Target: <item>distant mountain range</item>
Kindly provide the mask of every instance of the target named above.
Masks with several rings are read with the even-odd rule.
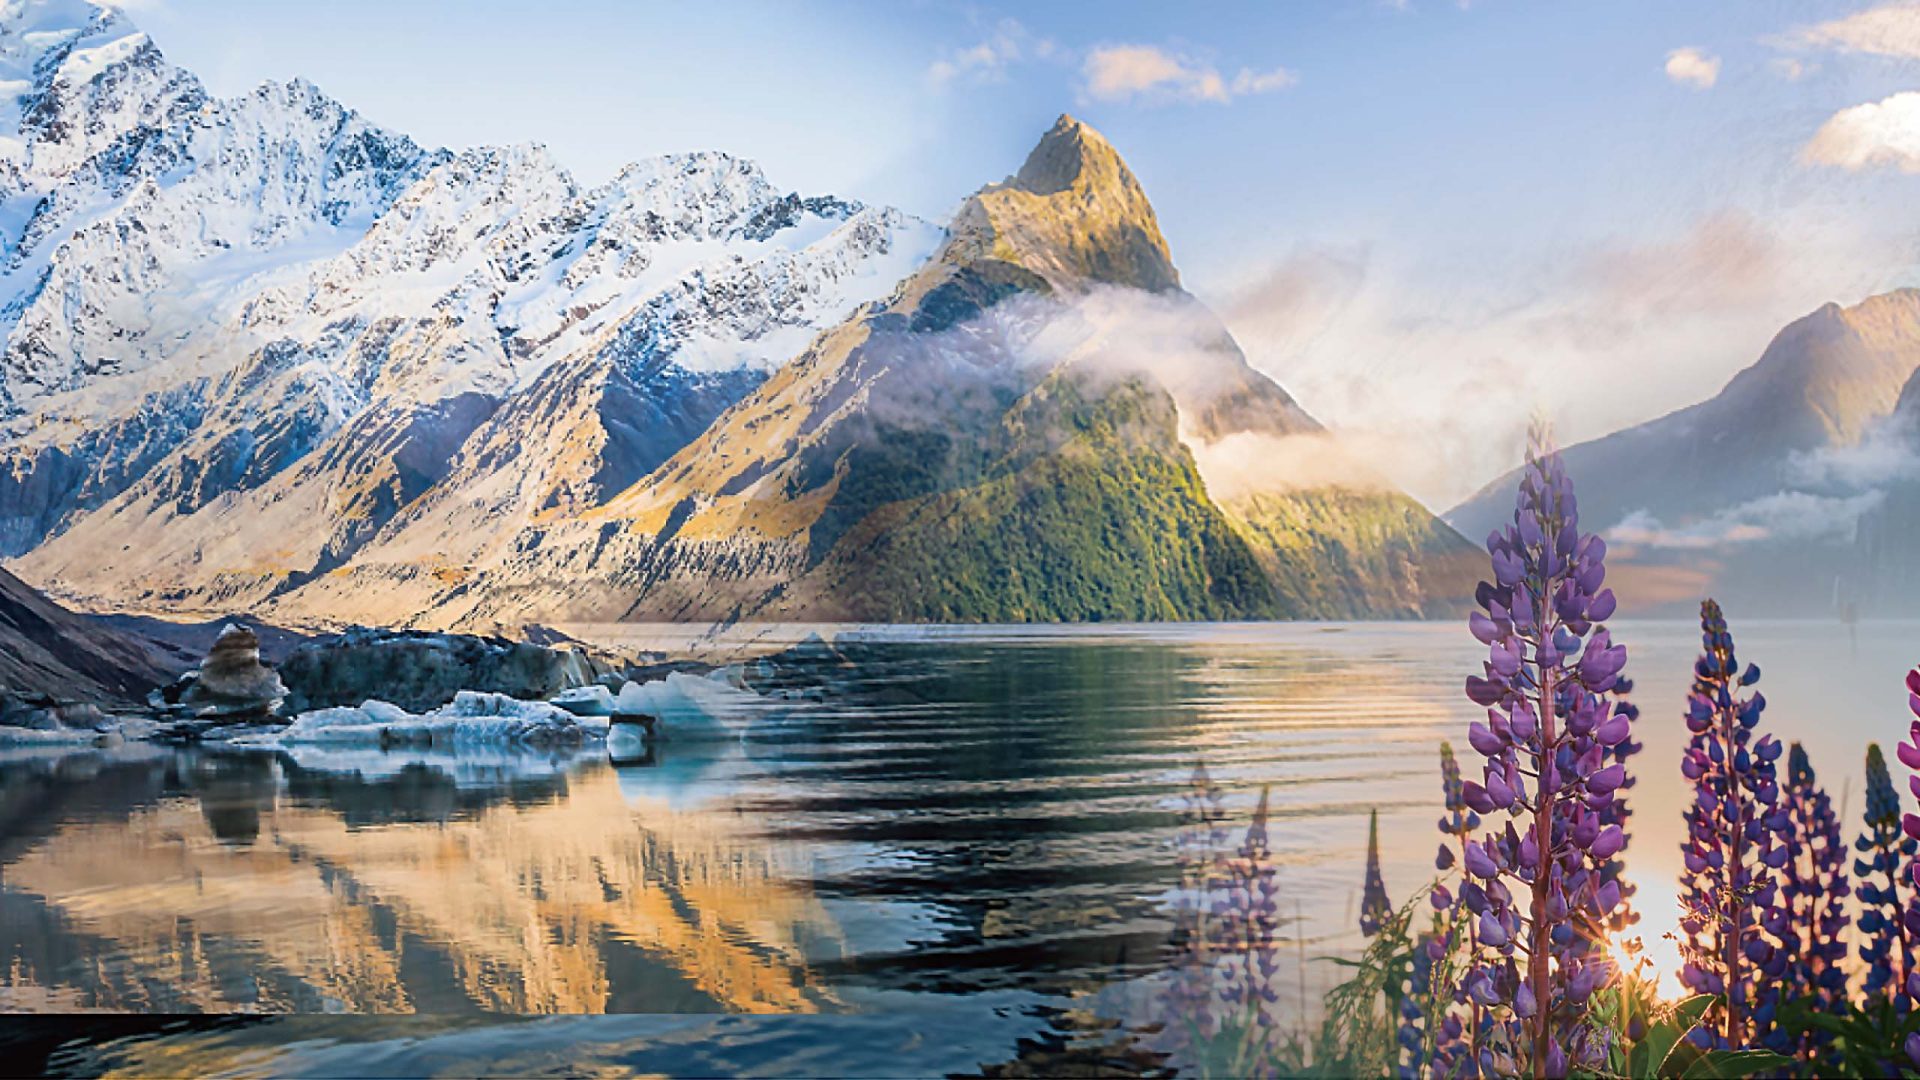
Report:
[[[219,100],[164,57],[120,12],[72,0],[0,8],[0,157],[0,552],[23,577],[83,606],[203,614],[247,609],[291,620],[470,626],[592,619],[1056,620],[1410,616],[1452,611],[1472,589],[1474,547],[1407,496],[1361,469],[1281,388],[1249,366],[1223,326],[1184,291],[1147,197],[1110,144],[1063,116],[1015,175],[970,197],[944,228],[885,207],[780,192],[749,162],[714,152],[649,159],[585,190],[536,146],[434,151],[379,128],[302,81]]]
[[[1920,352],[1920,291],[1900,289],[1845,308],[1831,303],[1782,329],[1758,360],[1712,398],[1653,421],[1565,449],[1584,524],[1609,536],[1625,611],[1646,613],[1690,611],[1702,595],[1717,594],[1732,610],[1765,615],[1912,615],[1920,607]],[[1516,475],[1501,476],[1445,517],[1464,532],[1477,538],[1511,516]]]

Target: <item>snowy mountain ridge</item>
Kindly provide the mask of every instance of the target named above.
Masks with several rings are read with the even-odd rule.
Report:
[[[551,421],[551,409],[601,398],[612,384],[682,427],[703,424],[824,328],[888,290],[938,245],[940,229],[894,210],[779,192],[752,163],[718,152],[675,154],[632,164],[607,184],[585,190],[538,145],[431,151],[369,122],[302,79],[219,100],[165,57],[121,12],[77,0],[9,0],[0,9],[0,146],[0,556],[35,550],[33,568],[78,593],[112,596],[127,579],[177,579],[235,526],[220,516],[291,505],[334,509],[373,474],[392,473],[392,489],[325,552],[279,552],[255,584],[266,592],[335,562],[448,473],[515,492],[480,497],[497,513],[553,501],[552,485],[592,485],[580,445],[482,425],[505,403],[527,423]],[[553,484],[498,483],[502,456],[463,443],[475,434],[513,444],[513,470]],[[369,431],[394,435],[393,460],[366,461]],[[676,448],[635,450],[635,469]]]
[[[0,0],[0,141],[0,474],[0,554],[24,581],[86,607],[197,614],[245,611],[297,622],[493,628],[596,619],[1032,620],[1406,617],[1446,609],[1466,594],[1465,541],[1400,492],[1298,464],[1339,458],[1330,433],[1248,361],[1213,314],[1185,291],[1145,189],[1103,135],[1063,114],[1014,175],[976,191],[943,228],[884,207],[780,191],[751,162],[717,151],[656,156],[587,188],[537,144],[432,150],[371,123],[301,79],[216,99],[113,10],[74,0]]]

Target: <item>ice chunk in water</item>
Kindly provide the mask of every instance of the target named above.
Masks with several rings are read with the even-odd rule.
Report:
[[[604,686],[596,684],[565,690],[550,699],[550,703],[577,716],[609,716],[616,710],[616,700],[612,691]]]
[[[615,701],[618,713],[652,716],[658,721],[657,729],[665,738],[685,740],[736,736],[747,730],[753,720],[768,709],[770,702],[753,692],[733,687],[721,672],[705,677],[675,671],[664,679],[644,683],[626,682]]]
[[[418,717],[386,702],[369,700],[360,707],[337,707],[305,712],[280,734],[255,740],[262,743],[348,742],[390,745],[524,744],[541,745],[574,742],[606,734],[606,717],[579,717],[550,703],[522,701],[502,694],[460,691],[451,704]]]

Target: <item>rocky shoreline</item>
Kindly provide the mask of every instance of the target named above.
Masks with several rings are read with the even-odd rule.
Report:
[[[359,628],[304,640],[272,666],[262,658],[259,632],[238,620],[223,628],[199,664],[146,693],[145,701],[118,700],[78,687],[75,695],[0,689],[0,745],[87,745],[129,740],[181,743],[353,742],[377,745],[437,745],[475,741],[546,745],[603,738],[625,709],[671,710],[652,688],[682,677],[707,682],[713,668],[656,654],[617,655],[547,632],[547,644],[471,635]]]

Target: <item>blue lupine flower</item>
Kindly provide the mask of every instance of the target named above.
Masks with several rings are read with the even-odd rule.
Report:
[[[1859,857],[1854,860],[1855,894],[1861,909],[1857,925],[1863,938],[1858,952],[1867,967],[1864,989],[1869,997],[1893,992],[1904,1011],[1908,998],[1902,993],[1913,961],[1906,948],[1905,920],[1914,903],[1911,876],[1918,843],[1904,832],[1900,804],[1881,747],[1875,743],[1868,746],[1865,830],[1853,843]]]
[[[1721,995],[1718,1031],[1705,1023],[1693,1036],[1702,1045],[1741,1048],[1756,1045],[1783,1048],[1791,1036],[1772,1027],[1781,985],[1792,960],[1777,931],[1784,930],[1788,915],[1781,870],[1791,854],[1792,821],[1789,809],[1781,804],[1775,764],[1783,748],[1771,735],[1755,737],[1765,700],[1758,691],[1743,699],[1735,692],[1759,681],[1757,667],[1740,668],[1720,605],[1709,598],[1701,607],[1703,651],[1698,659],[1686,717],[1692,736],[1683,757],[1682,772],[1695,786],[1695,800],[1686,812],[1689,834],[1683,849],[1683,982],[1696,992]]]
[[[1360,915],[1360,925],[1363,935],[1370,937],[1378,933],[1393,914],[1392,904],[1385,889],[1380,860],[1378,829],[1378,814],[1376,809],[1370,816],[1369,835],[1363,897]]]
[[[1839,819],[1826,792],[1819,787],[1805,749],[1796,741],[1790,748],[1784,803],[1789,819],[1791,856],[1782,868],[1782,890],[1787,916],[1775,931],[1789,959],[1780,992],[1791,999],[1814,1002],[1821,1011],[1839,1014],[1847,1011],[1844,932],[1851,920],[1845,909],[1849,893],[1846,852]],[[1776,1049],[1793,1053],[1809,1063],[1823,1062],[1820,1052],[1833,1038],[1822,1029],[1812,1028],[1776,1041]]]

